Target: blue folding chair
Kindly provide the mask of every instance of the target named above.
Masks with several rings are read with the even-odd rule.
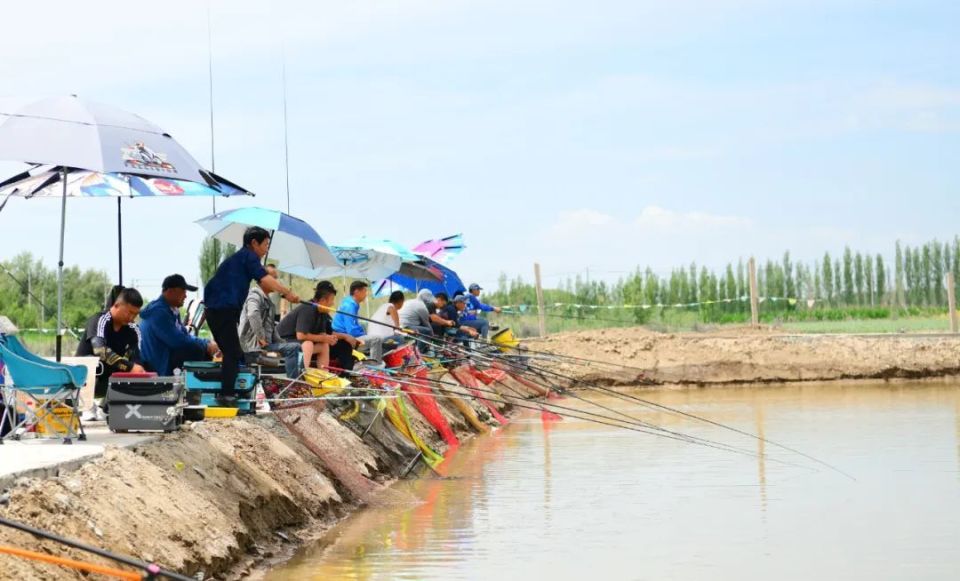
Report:
[[[3,411],[0,417],[0,433],[7,432],[0,440],[1,445],[4,439],[20,439],[29,424],[34,424],[47,434],[62,435],[64,444],[72,444],[73,438],[86,439],[80,419],[79,404],[80,390],[86,381],[87,371],[86,367],[48,361],[28,351],[15,336],[0,334],[0,358],[4,363],[6,372],[13,381],[12,385],[3,387]],[[34,403],[33,413],[23,413],[23,418],[18,421],[17,409],[22,397]],[[65,407],[70,410],[69,415],[59,416],[57,411]]]

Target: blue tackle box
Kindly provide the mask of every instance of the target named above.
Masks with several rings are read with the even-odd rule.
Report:
[[[185,362],[183,369],[188,403],[192,405],[218,406],[216,397],[221,391],[221,378],[222,368],[220,363],[210,362]],[[235,388],[240,413],[255,413],[254,390],[259,379],[257,373],[250,367],[241,366],[238,373]]]

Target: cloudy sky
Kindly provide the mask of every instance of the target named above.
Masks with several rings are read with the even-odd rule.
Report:
[[[549,284],[590,268],[591,276],[613,279],[640,264],[662,271],[693,261],[714,267],[742,256],[778,256],[787,248],[800,260],[851,247],[889,253],[896,238],[912,243],[958,234],[960,137],[960,2],[914,0],[709,0],[568,2],[563,0],[427,0],[324,2],[211,0],[216,171],[258,193],[255,201],[222,201],[220,208],[246,204],[285,207],[281,63],[286,57],[292,213],[307,220],[330,242],[362,234],[413,244],[423,239],[463,231],[470,249],[454,264],[466,279],[493,285],[500,271],[531,277],[533,261],[540,261]],[[153,3],[37,1],[5,4],[0,47],[0,112],[41,97],[73,93],[139,113],[169,131],[204,163],[210,162],[206,3],[182,0]],[[150,291],[170,271],[198,277],[197,252],[204,232],[191,222],[209,212],[209,200],[134,200],[125,204],[125,275]],[[116,272],[115,205],[110,201],[78,200],[68,206],[67,263]],[[58,202],[13,200],[0,215],[0,260],[29,249],[54,265],[57,251]],[[0,162],[4,176],[23,166]]]

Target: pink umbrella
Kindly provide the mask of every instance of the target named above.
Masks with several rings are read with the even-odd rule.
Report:
[[[453,235],[437,239],[433,239],[422,242],[412,249],[414,252],[427,257],[439,263],[446,265],[456,256],[462,252],[466,247],[463,242],[463,237],[460,233]]]

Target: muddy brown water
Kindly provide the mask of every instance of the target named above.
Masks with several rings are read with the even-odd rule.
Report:
[[[329,579],[824,579],[960,579],[960,383],[944,381],[892,383],[843,383],[630,392],[749,431],[816,456],[854,475],[855,481],[767,444],[610,397],[591,395],[592,400],[681,432],[718,440],[762,455],[758,459],[576,420],[544,424],[537,415],[522,416],[507,428],[465,444],[445,467],[449,478],[398,483],[421,499],[420,504],[372,508],[354,514],[288,563],[266,574],[269,580]],[[590,410],[587,404],[569,399],[562,403]]]

